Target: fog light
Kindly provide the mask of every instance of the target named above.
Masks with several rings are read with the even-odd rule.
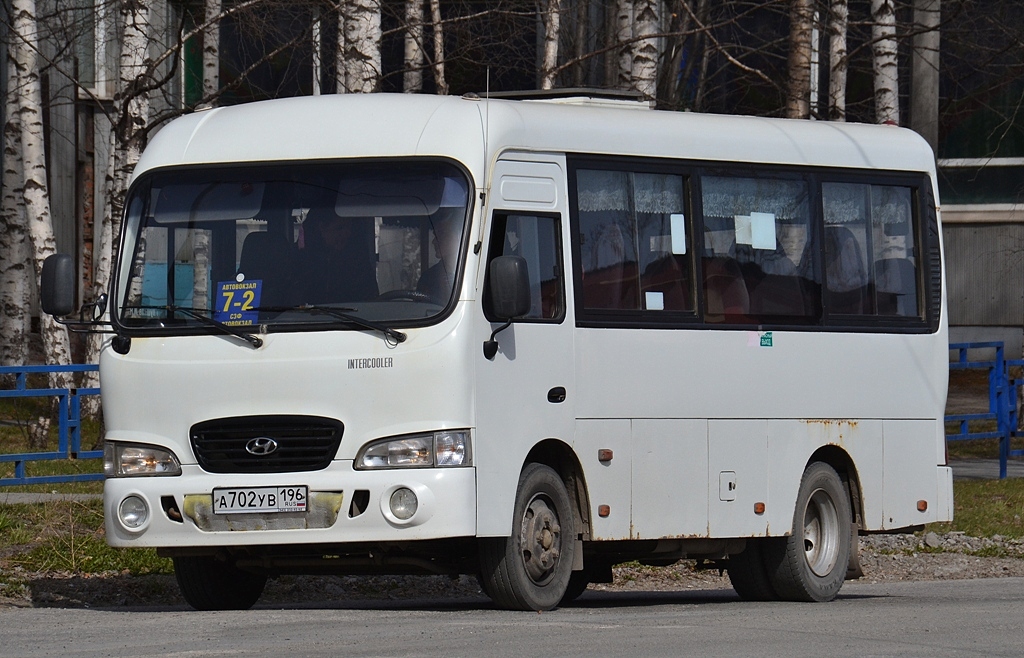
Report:
[[[412,490],[403,487],[395,490],[390,497],[390,508],[393,515],[400,520],[408,520],[416,513],[418,506],[418,502],[416,494]]]
[[[149,514],[148,507],[144,500],[138,496],[134,495],[130,495],[123,500],[120,504],[118,510],[119,517],[122,524],[126,528],[132,530],[140,528],[147,522]]]

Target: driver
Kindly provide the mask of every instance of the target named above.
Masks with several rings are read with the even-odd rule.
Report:
[[[305,304],[326,304],[372,300],[378,296],[375,256],[373,248],[373,218],[360,218],[338,217],[332,208],[311,208],[304,223],[304,246],[299,251],[299,269],[301,286],[300,301]]]

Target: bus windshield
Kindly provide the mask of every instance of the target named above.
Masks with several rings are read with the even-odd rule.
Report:
[[[149,173],[135,184],[126,202],[126,222],[117,288],[116,321],[125,328],[156,329],[225,326],[276,329],[357,326],[359,321],[404,325],[423,324],[442,313],[453,298],[468,215],[469,182],[464,172],[452,164],[434,161],[391,162],[383,163],[293,163],[269,165],[238,165],[166,170]]]

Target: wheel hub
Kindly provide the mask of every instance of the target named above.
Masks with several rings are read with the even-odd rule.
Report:
[[[524,515],[521,533],[522,554],[526,572],[534,583],[541,585],[550,579],[556,568],[560,554],[560,524],[557,514],[544,498],[538,496],[531,500]]]
[[[839,516],[833,501],[825,490],[819,489],[810,496],[804,516],[804,549],[806,562],[813,573],[821,578],[827,576],[835,566],[840,552],[840,537]]]

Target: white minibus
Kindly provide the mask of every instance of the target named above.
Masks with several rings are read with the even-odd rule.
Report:
[[[611,582],[613,565],[629,561],[666,566],[684,558],[726,571],[743,599],[829,601],[858,569],[857,534],[906,531],[952,518],[952,478],[945,459],[943,414],[947,382],[947,328],[934,156],[922,138],[899,127],[662,112],[638,102],[583,94],[528,100],[376,94],[293,98],[195,112],[163,127],[145,150],[130,185],[108,308],[111,336],[99,360],[106,431],[104,503],[107,541],[115,547],[151,547],[172,558],[182,594],[197,609],[248,608],[258,600],[268,578],[283,574],[474,574],[498,607],[547,611],[580,595],[590,583]],[[67,315],[68,280],[55,258],[44,293],[49,311]]]

